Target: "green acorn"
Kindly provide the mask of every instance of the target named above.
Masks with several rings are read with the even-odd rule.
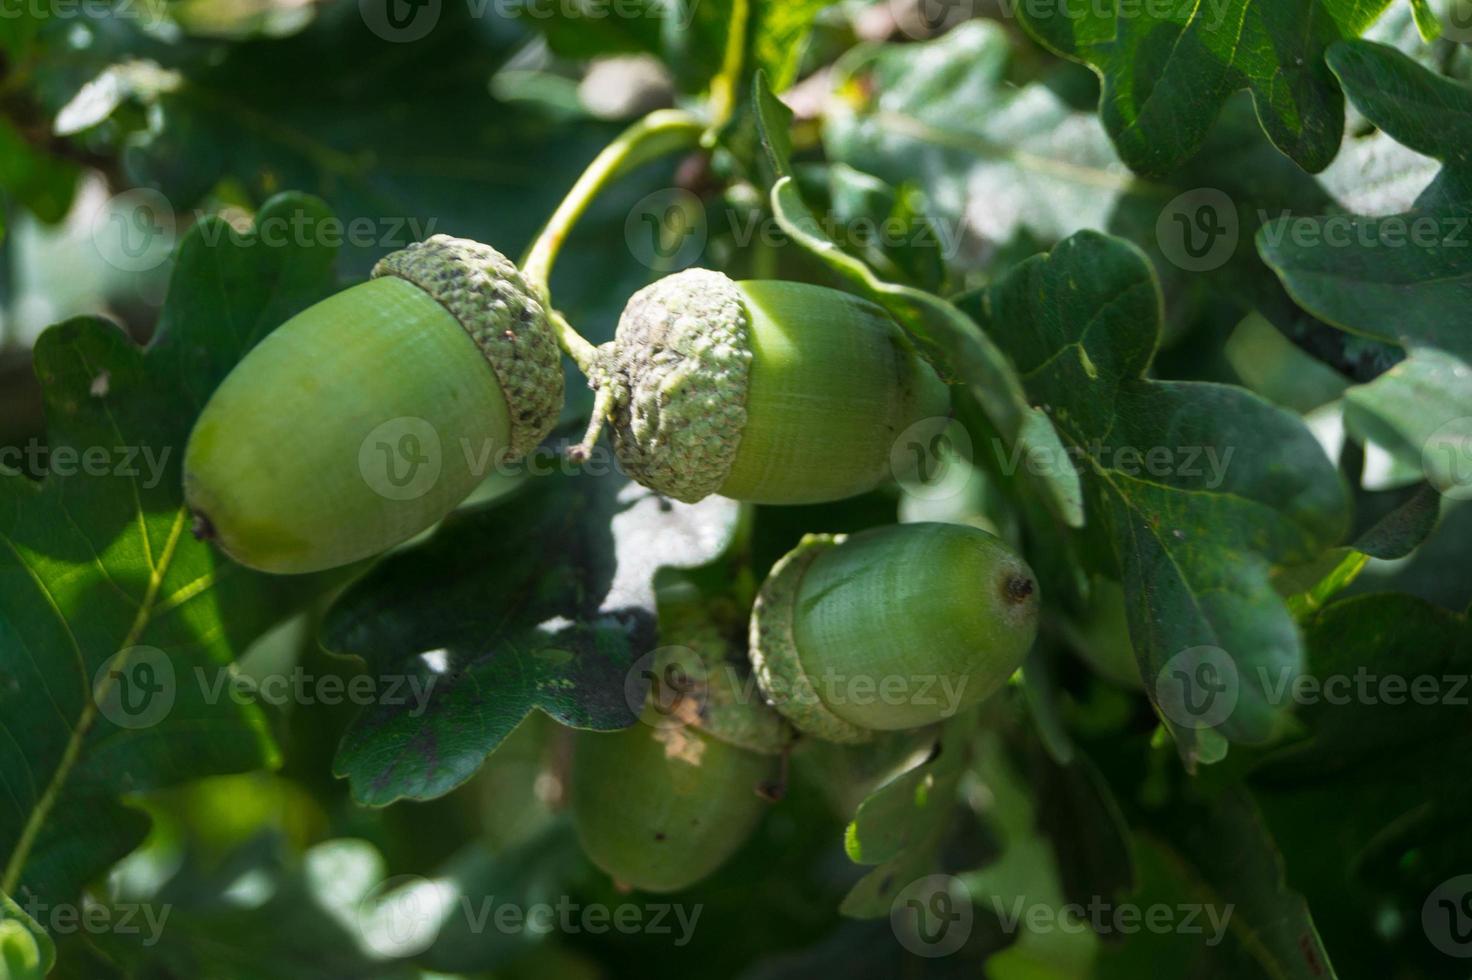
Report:
[[[751,655],[758,679],[770,702],[802,732],[830,741],[856,743],[868,740],[874,732],[908,729],[936,723],[983,700],[1001,687],[1021,664],[1036,636],[1039,601],[1035,575],[1024,561],[996,537],[973,527],[949,524],[905,524],[869,530],[852,536],[810,535],[776,565],[760,591],[750,624]]]
[[[664,278],[635,295],[623,313],[614,342],[600,349],[602,362],[592,382],[609,405],[615,451],[621,465],[637,481],[679,501],[694,502],[714,493],[753,503],[796,504],[832,501],[869,491],[890,475],[891,450],[900,434],[915,421],[949,413],[948,389],[912,348],[899,326],[881,307],[841,292],[813,285],[776,281],[735,282],[716,271],[691,270]]]
[[[371,280],[325,299],[289,320],[253,349],[220,385],[197,422],[185,454],[184,485],[197,536],[212,540],[237,562],[271,573],[303,573],[336,567],[378,554],[431,527],[464,500],[486,474],[487,464],[516,461],[534,449],[556,423],[564,396],[559,349],[543,303],[510,260],[486,245],[437,235],[379,261]]]
[[[35,938],[19,921],[12,919],[0,919],[0,978],[7,980],[42,980],[47,971],[45,959]]]
[[[673,892],[689,887],[716,870],[747,840],[773,797],[780,772],[779,759],[794,735],[782,718],[762,703],[742,650],[711,617],[687,604],[671,618],[662,603],[663,636],[684,645],[658,650],[650,670],[654,681],[640,723],[619,733],[579,733],[572,768],[572,814],[579,839],[591,860],[621,884],[653,892]]]

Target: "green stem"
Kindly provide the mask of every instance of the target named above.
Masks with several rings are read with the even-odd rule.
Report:
[[[129,660],[124,656],[85,699],[78,720],[74,725],[52,777],[30,813],[0,878],[0,891],[12,896],[17,893],[23,871],[51,811],[59,800],[67,780],[80,758],[83,745],[98,716],[99,708]],[[131,627],[118,649],[127,652],[136,647],[154,617],[161,587],[170,568],[186,523],[187,510],[181,508],[177,513],[159,562],[152,566],[148,584]]]
[[[728,122],[734,113],[738,98],[737,90],[744,66],[750,18],[750,0],[734,0],[732,7],[721,71],[711,83],[711,101],[713,121],[712,130],[718,129]]]
[[[521,263],[522,272],[527,281],[545,297],[550,295],[550,278],[559,253],[574,227],[593,202],[613,180],[642,163],[677,150],[698,146],[707,128],[698,117],[680,110],[658,110],[641,119],[612,142],[595,158],[551,217]],[[577,359],[570,349],[568,354]]]
[[[575,226],[597,197],[619,176],[643,163],[668,153],[698,145],[707,129],[697,116],[679,110],[658,110],[638,121],[611,143],[594,159],[556,210],[528,251],[521,264],[523,276],[551,310],[551,322],[561,347],[585,375],[591,376],[596,363],[596,348],[576,331],[563,315],[552,308],[550,282],[558,255]]]
[[[585,376],[591,377],[596,366],[598,354],[596,347],[577,332],[561,312],[554,309],[549,312],[549,320],[560,346],[574,362]]]

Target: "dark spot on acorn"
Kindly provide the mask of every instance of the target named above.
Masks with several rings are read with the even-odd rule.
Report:
[[[785,786],[779,781],[760,782],[756,787],[756,794],[767,802],[774,803],[780,802],[785,798],[786,792]]]
[[[1033,594],[1035,587],[1034,582],[1029,578],[1022,576],[1011,576],[1006,582],[1004,588],[1004,595],[1009,602],[1016,604],[1024,601]]]
[[[792,744],[788,743],[782,750],[779,757],[779,767],[773,779],[759,783],[755,788],[756,794],[768,802],[773,803],[781,802],[787,795],[790,758]]]
[[[213,542],[217,537],[217,531],[208,516],[201,511],[193,510],[192,515],[191,532],[195,540]]]
[[[654,840],[657,842],[664,842],[667,838],[665,833],[661,832],[656,832],[654,835]]]

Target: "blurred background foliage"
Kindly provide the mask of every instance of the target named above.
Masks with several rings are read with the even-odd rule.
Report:
[[[794,757],[789,796],[730,864],[684,900],[705,910],[688,947],[660,935],[442,931],[412,959],[365,948],[359,910],[379,883],[409,874],[475,901],[629,903],[580,855],[561,810],[568,733],[534,713],[467,784],[441,799],[370,810],[354,803],[332,764],[353,709],[304,703],[268,711],[283,763],[277,770],[206,779],[134,800],[154,821],[147,843],[91,889],[96,901],[169,903],[175,915],[156,946],[119,933],[58,936],[64,977],[653,977],[982,976],[1072,977],[1082,956],[1101,977],[1309,976],[1279,955],[1314,927],[1285,900],[1278,846],[1344,976],[1460,976],[1422,942],[1413,915],[1429,873],[1467,855],[1453,834],[1420,848],[1374,839],[1404,785],[1321,784],[1305,789],[1286,761],[1243,752],[1222,784],[1253,769],[1256,795],[1208,799],[1162,743],[1130,662],[1118,589],[1106,582],[1048,624],[1038,659],[1056,678],[1057,712],[1083,765],[1063,766],[1024,715],[1042,710],[1018,687],[974,738],[974,767],[956,776],[957,819],[934,843],[983,893],[1168,902],[1220,900],[1227,877],[1247,926],[1210,954],[1170,936],[1081,941],[1061,933],[1015,945],[987,906],[960,954],[928,962],[901,954],[886,919],[844,919],[838,909],[867,871],[844,856],[844,825],[872,791],[925,756],[928,744],[899,744],[871,754],[809,744]],[[435,232],[471,237],[519,255],[585,165],[629,121],[655,106],[739,101],[751,78],[721,79],[731,0],[701,2],[637,17],[517,14],[514,4],[444,2],[431,32],[409,44],[387,38],[353,0],[130,0],[110,4],[34,5],[0,23],[0,446],[27,446],[46,430],[30,350],[46,326],[86,313],[110,317],[141,343],[154,334],[181,237],[210,214],[244,229],[267,198],[287,189],[320,196],[348,228],[362,220],[369,240],[341,248],[334,272],[342,283],[361,279],[381,255]],[[1320,174],[1302,171],[1268,142],[1245,95],[1232,97],[1201,150],[1174,172],[1141,178],[1124,166],[1098,117],[1099,83],[1091,71],[1046,52],[995,4],[901,2],[756,0],[751,64],[767,69],[793,109],[804,196],[836,214],[930,223],[947,247],[840,242],[893,280],[950,295],[981,286],[1082,227],[1104,229],[1144,248],[1162,281],[1168,315],[1154,377],[1232,382],[1303,415],[1354,484],[1361,528],[1406,504],[1419,481],[1382,450],[1345,440],[1339,400],[1348,386],[1379,375],[1403,356],[1395,346],[1330,330],[1296,305],[1250,247],[1210,275],[1186,274],[1161,253],[1154,225],[1164,203],[1191,187],[1224,187],[1239,205],[1242,241],[1279,212],[1389,214],[1407,210],[1439,165],[1390,139],[1352,111],[1339,156]],[[553,282],[558,304],[595,343],[609,338],[626,297],[663,271],[634,242],[649,207],[697,209],[707,262],[744,274],[823,279],[827,273],[801,250],[750,232],[768,223],[752,120],[736,105],[718,151],[645,166],[620,181],[579,227]],[[1003,489],[978,470],[965,498],[933,506],[881,492],[835,506],[762,512],[746,546],[758,575],[803,532],[853,530],[897,519],[963,519],[1011,536],[1017,517]],[[1472,508],[1445,500],[1437,534],[1403,558],[1371,558],[1351,594],[1392,590],[1458,612],[1472,602]],[[241,670],[351,677],[362,665],[326,654],[316,641],[322,607],[271,632],[241,659]],[[1394,5],[1369,34],[1447,77],[1472,81],[1469,47],[1418,34],[1411,4]],[[1348,636],[1393,628],[1394,609],[1365,608],[1308,625],[1312,655],[1332,658]],[[1465,653],[1464,623],[1449,617],[1428,640]],[[1366,816],[1336,836],[1319,833],[1352,806]],[[1364,875],[1346,883],[1347,853],[1365,854]],[[568,406],[569,421],[588,410],[584,392]],[[1387,738],[1402,721],[1376,717]]]

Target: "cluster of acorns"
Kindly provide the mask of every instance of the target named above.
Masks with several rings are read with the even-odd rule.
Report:
[[[438,236],[383,259],[370,281],[328,298],[288,321],[254,349],[219,387],[196,425],[185,456],[185,491],[197,533],[246,566],[282,575],[337,567],[384,552],[431,527],[467,497],[481,478],[476,459],[521,459],[547,438],[562,411],[564,370],[546,302],[505,256],[480,243]],[[1005,544],[983,531],[958,525],[920,524],[880,528],[848,537],[810,536],[773,568],[749,618],[746,651],[696,613],[664,627],[664,641],[697,651],[678,725],[661,716],[617,734],[580,736],[573,772],[574,818],[589,856],[619,881],[650,890],[682,889],[715,868],[745,839],[760,814],[776,762],[796,734],[847,743],[935,723],[995,692],[1018,667],[1035,637],[1038,599],[1033,572]],[[716,272],[693,270],[667,277],[634,296],[592,373],[624,472],[659,493],[691,503],[712,494],[763,504],[819,503],[867,492],[890,475],[891,447],[907,426],[949,411],[948,390],[883,309],[841,292],[807,284],[767,281],[737,283]],[[435,477],[407,494],[392,493],[363,475],[381,448],[388,464],[433,465]],[[763,697],[744,697],[727,664],[748,657]],[[430,460],[421,431],[445,447]]]

